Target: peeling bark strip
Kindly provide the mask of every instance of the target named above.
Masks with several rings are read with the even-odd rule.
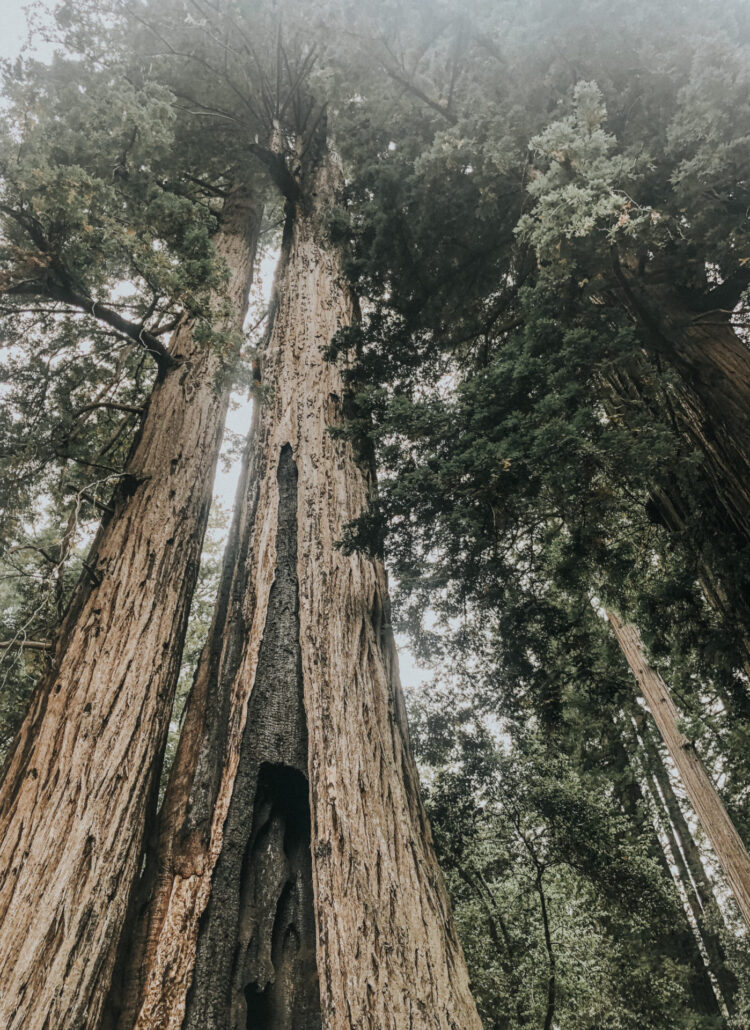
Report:
[[[290,537],[283,528],[286,506],[278,462],[288,447],[297,471],[297,572],[300,666],[307,726],[307,771],[311,825],[310,846],[321,1025],[328,1030],[479,1030],[480,1024],[423,808],[410,747],[388,612],[387,583],[383,567],[360,554],[348,556],[335,546],[347,524],[363,510],[370,486],[349,445],[329,432],[340,419],[344,386],[339,370],[323,359],[321,350],[354,315],[353,301],[342,279],[339,256],[329,243],[322,222],[339,186],[340,172],[331,158],[307,175],[288,230],[276,283],[276,312],[263,360],[263,382],[268,400],[260,406],[253,465],[242,509],[247,522],[231,545],[243,553],[225,611],[214,623],[225,627],[224,650],[216,660],[216,638],[205,650],[188,706],[186,725],[165,802],[165,825],[140,932],[146,946],[137,979],[137,1017],[119,1025],[147,1030],[216,1027],[316,1027],[318,1016],[304,1009],[312,962],[296,977],[293,1003],[287,986],[293,962],[304,962],[304,892],[278,890],[282,882],[306,883],[297,843],[304,836],[299,758],[263,759],[266,731],[254,700],[270,688],[288,697],[298,674],[289,667],[287,683],[269,682],[265,669],[282,615],[275,610]],[[219,966],[232,1021],[211,1023],[210,954],[216,956],[219,905],[236,917],[249,947],[232,946],[229,998],[226,992],[228,966]],[[241,849],[247,861],[228,901],[226,872]],[[268,870],[262,866],[256,842],[265,831],[275,858]],[[288,703],[285,716],[295,728],[283,747],[300,744],[300,720]],[[215,712],[222,709],[229,698],[218,746]],[[283,817],[288,845],[279,845]]]
[[[618,642],[658,728],[667,751],[674,762],[688,798],[702,826],[712,845],[745,922],[750,928],[750,857],[693,745],[678,729],[679,714],[673,702],[667,684],[646,659],[637,629],[633,626],[624,625],[612,612],[607,612],[608,618]]]
[[[127,472],[99,531],[90,560],[98,572],[98,585],[87,576],[80,584],[56,642],[54,668],[40,684],[18,738],[0,792],[0,1025],[9,1030],[87,1030],[97,1025],[133,883],[139,868],[146,813],[153,804],[189,609],[196,578],[229,395],[226,355],[198,343],[188,320],[175,333],[170,352],[177,361],[157,381],[127,465]],[[238,335],[244,320],[259,229],[259,210],[250,198],[238,190],[227,203],[215,244],[229,268],[227,329]],[[224,298],[216,296],[217,318],[224,321]]]

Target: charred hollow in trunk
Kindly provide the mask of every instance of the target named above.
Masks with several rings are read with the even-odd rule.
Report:
[[[240,1030],[312,1030],[321,1023],[315,948],[306,727],[299,636],[299,608],[297,574],[297,471],[289,444],[281,449],[277,478],[279,490],[277,560],[253,691],[249,702],[236,779],[224,831],[223,847],[214,872],[210,900],[201,921],[193,980],[187,1004],[185,1030],[206,1030],[219,1026]]]
[[[361,554],[348,555],[335,545],[366,504],[371,483],[348,442],[330,431],[340,424],[345,385],[341,368],[325,359],[321,350],[356,316],[356,305],[343,276],[341,256],[326,232],[326,217],[335,202],[342,175],[335,157],[322,146],[309,155],[302,194],[290,212],[275,287],[274,318],[261,361],[263,392],[258,405],[251,464],[237,522],[239,557],[226,613],[218,614],[213,629],[223,641],[204,652],[187,707],[186,721],[167,793],[154,876],[135,939],[144,941],[143,960],[133,960],[125,992],[131,999],[120,1030],[179,1030],[210,1025],[212,1003],[238,1022],[287,1019],[333,1030],[361,1027],[370,1030],[479,1030],[480,1025],[418,787],[390,627],[386,575],[381,564]],[[284,552],[279,460],[288,444],[297,472],[297,584],[299,600],[299,646],[306,718],[312,873],[319,1010],[304,1012],[310,994],[276,989],[286,980],[289,956],[303,958],[303,946],[284,953],[282,931],[263,933],[279,971],[272,984],[249,938],[223,962],[223,1000],[202,981],[216,973],[201,956],[216,946],[214,891],[233,921],[241,911],[257,912],[247,898],[222,899],[222,864],[237,861],[225,848],[253,856],[254,812],[262,766],[295,768],[287,759],[265,758],[252,696],[264,687],[259,662],[273,634],[268,609],[277,574],[277,548]],[[278,925],[303,922],[298,910],[289,914],[278,880],[268,912],[280,913]],[[246,807],[232,816],[240,790],[246,790]]]

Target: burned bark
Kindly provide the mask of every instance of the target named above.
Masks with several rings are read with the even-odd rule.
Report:
[[[316,965],[310,833],[309,789],[307,779],[307,731],[303,696],[297,575],[297,472],[289,445],[283,446],[279,460],[276,570],[269,596],[264,633],[242,741],[238,768],[224,830],[223,845],[214,872],[210,899],[201,922],[192,983],[184,1026],[188,1030],[208,1030],[219,1025],[238,1030],[249,1026],[279,1030],[311,1030],[320,1025],[320,1004]]]
[[[344,386],[340,368],[325,360],[321,349],[355,316],[355,304],[343,280],[339,255],[327,238],[323,220],[341,181],[334,157],[326,156],[305,180],[288,224],[276,287],[275,316],[262,362],[264,401],[260,402],[253,460],[238,533],[241,555],[228,610],[216,620],[226,631],[220,659],[207,682],[212,646],[207,647],[188,706],[189,737],[180,746],[166,800],[160,852],[142,915],[144,949],[137,973],[137,1002],[119,1025],[143,1029],[217,1026],[364,1028],[480,1028],[463,958],[418,791],[389,621],[386,577],[381,563],[337,548],[345,527],[363,511],[371,486],[348,442],[330,433],[340,422]],[[290,545],[285,461],[296,467],[296,584],[299,623],[294,630],[279,630],[291,602],[282,603]],[[314,967],[307,951],[311,929],[305,910],[310,897],[303,852],[310,865],[315,936]],[[283,726],[277,726],[276,697],[283,703]],[[299,639],[298,659],[291,660],[293,640]],[[263,832],[270,850],[257,847]]]
[[[0,792],[0,1023],[10,1029],[49,1030],[53,1027],[96,1027],[106,992],[131,891],[139,869],[147,811],[155,806],[158,778],[189,609],[196,578],[229,396],[228,360],[232,355],[201,343],[189,318],[176,331],[170,349],[170,363],[157,380],[122,478],[95,541],[87,566],[97,572],[82,578],[56,640],[51,672],[40,684],[14,748]],[[249,194],[237,189],[226,203],[215,244],[231,273],[225,295],[214,297],[217,325],[238,341],[246,309],[259,228],[259,209]]]

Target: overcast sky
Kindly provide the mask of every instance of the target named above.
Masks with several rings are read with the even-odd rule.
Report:
[[[29,5],[28,0],[0,0],[0,58],[13,58],[18,56],[27,39],[27,25],[25,9],[28,5],[52,9],[55,0],[39,0],[34,4]],[[215,486],[215,498],[228,510],[233,504],[239,469],[236,461],[228,470],[220,466]],[[401,672],[405,688],[415,686],[426,679],[426,672],[417,668],[403,640],[399,640]],[[227,426],[233,433],[245,435],[249,426],[250,406],[245,398],[238,398],[229,415]],[[260,270],[264,294],[270,295],[274,263],[265,260]]]
[[[25,10],[26,6],[37,6],[51,9],[53,5],[53,0],[38,0],[37,4],[29,4],[29,0],[0,0],[0,57],[14,58],[18,55],[27,38],[27,26]]]

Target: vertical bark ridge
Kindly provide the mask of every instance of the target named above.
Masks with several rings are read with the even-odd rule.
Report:
[[[726,312],[711,311],[700,313],[691,310],[671,291],[661,286],[651,297],[639,285],[636,277],[615,262],[615,269],[630,316],[641,326],[648,349],[654,355],[664,357],[679,374],[684,387],[678,391],[679,416],[687,438],[703,452],[707,470],[715,486],[718,500],[734,526],[746,540],[750,540],[750,389],[750,347],[735,331]]]
[[[13,1030],[61,1027],[95,1027],[114,963],[118,940],[141,857],[147,802],[154,795],[208,513],[230,390],[226,353],[200,343],[188,319],[176,331],[169,351],[178,362],[157,380],[122,480],[98,534],[89,562],[98,575],[82,579],[57,638],[53,669],[40,684],[10,760],[0,792],[0,1025]],[[259,207],[245,191],[236,189],[227,202],[214,244],[230,270],[226,296],[214,297],[217,324],[238,341],[246,310],[260,223]]]
[[[323,358],[322,349],[355,316],[355,305],[343,279],[339,256],[328,240],[323,224],[341,179],[335,160],[323,158],[290,219],[276,284],[276,311],[262,363],[263,392],[256,446],[253,508],[241,607],[245,635],[243,655],[228,684],[222,675],[216,688],[230,697],[220,777],[208,833],[183,864],[171,863],[170,875],[160,889],[160,918],[144,975],[142,1000],[135,1024],[140,1030],[206,1026],[197,1015],[209,993],[203,984],[202,948],[210,948],[213,894],[220,882],[224,848],[233,846],[233,796],[242,789],[243,744],[254,737],[253,694],[262,691],[261,651],[274,620],[268,618],[272,584],[281,551],[279,457],[288,445],[297,470],[297,570],[300,662],[307,727],[307,773],[311,822],[310,841],[321,1024],[329,1030],[449,1028],[479,1030],[479,1019],[469,991],[467,972],[419,795],[416,768],[411,754],[389,618],[386,577],[382,565],[359,554],[347,555],[337,546],[347,524],[361,513],[372,485],[358,464],[350,444],[330,432],[341,421],[345,388],[340,369]],[[270,1019],[271,992],[263,986],[254,944],[246,954],[245,973],[232,981],[238,1020],[242,1014],[239,989],[243,987],[249,1019]],[[243,806],[253,842],[260,777],[257,773],[250,806]],[[287,899],[271,891],[281,923],[288,926]],[[280,856],[274,867],[277,884],[285,867]],[[276,934],[277,969],[285,965]],[[277,761],[269,762],[271,779],[279,774]],[[271,917],[254,909],[258,922]]]

